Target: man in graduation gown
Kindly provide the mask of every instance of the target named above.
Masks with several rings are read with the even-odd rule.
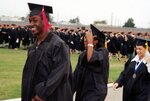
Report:
[[[130,61],[130,60],[125,64],[125,68],[121,73],[119,77],[113,85],[113,88],[116,89],[123,86],[123,101],[150,101],[150,53],[148,52],[146,47],[148,46],[146,40],[144,39],[137,39],[136,47],[136,51],[137,55]]]
[[[92,33],[91,32],[87,32],[84,39],[85,50],[84,52],[80,54],[78,61],[77,66],[75,70],[73,79],[74,81],[74,92],[76,92],[76,96],[75,101],[104,101],[105,98],[107,94],[107,88],[109,69],[109,65],[108,52],[106,48],[104,48],[105,39],[105,35],[92,25],[91,26]],[[92,35],[93,32],[94,35]]]
[[[58,36],[49,31],[50,26],[51,27],[48,23],[47,19],[47,15],[48,13],[52,13],[52,7],[29,3],[28,4],[31,11],[29,17],[30,27],[32,32],[34,36],[37,36],[37,40],[31,48],[29,48],[28,55],[24,68],[23,72],[22,83],[22,101],[72,101],[72,100],[71,77],[72,72],[71,67],[69,55],[69,49],[65,42],[61,40]]]

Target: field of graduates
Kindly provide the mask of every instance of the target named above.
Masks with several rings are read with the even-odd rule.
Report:
[[[0,100],[13,98],[17,98],[21,96],[21,82],[23,66],[24,66],[27,55],[27,50],[16,50],[12,49],[0,48]],[[112,57],[112,59],[110,59],[110,64],[109,79],[109,83],[111,83],[115,81],[120,73],[124,67],[124,62],[125,64],[126,59],[122,59],[121,61],[117,61],[119,60],[115,57]],[[75,68],[77,63],[79,54],[75,53],[77,54],[71,54],[71,61],[73,70],[73,72]]]

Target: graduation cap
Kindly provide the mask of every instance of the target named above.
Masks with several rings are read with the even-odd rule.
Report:
[[[101,32],[101,31],[91,24],[90,23],[90,27],[94,36],[96,36],[96,37],[99,41],[99,42],[104,44],[105,42],[105,37],[104,33]]]
[[[136,45],[138,46],[142,46],[146,47],[147,50],[149,46],[150,48],[150,39],[138,38],[140,37],[136,38]]]
[[[49,13],[53,13],[52,7],[50,6],[43,5],[32,3],[28,3],[28,4],[30,11],[31,11],[29,16],[32,17],[30,16],[41,15],[42,16],[44,24],[44,30],[45,32],[49,30],[48,29],[52,27],[53,26],[49,24],[48,21],[48,15]]]
[[[46,14],[49,13],[47,14],[51,13],[52,15],[53,11],[53,10],[51,6],[43,5],[32,3],[28,3],[29,8],[31,12],[30,13],[30,17],[35,15],[39,15],[42,11],[42,10],[44,6],[44,10]]]

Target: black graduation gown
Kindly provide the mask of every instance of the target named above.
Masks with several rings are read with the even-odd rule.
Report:
[[[118,52],[119,50],[122,54],[121,50],[122,51],[123,46],[123,42],[124,40],[122,36],[119,36],[117,39],[118,43],[117,41],[118,45]]]
[[[3,44],[3,37],[2,28],[0,28],[0,45]]]
[[[72,92],[71,83],[72,73],[69,55],[69,49],[65,43],[56,35],[52,33],[49,33],[49,34],[43,42],[42,42],[37,48],[35,43],[30,49],[29,48],[28,55],[25,66],[24,67],[22,79],[22,101],[31,101],[32,97],[33,97],[36,95],[37,95],[45,101],[72,101]]]
[[[26,27],[23,31],[23,36],[22,45],[27,46],[29,46],[30,42],[29,37],[30,39],[31,33],[32,32],[28,29]]]
[[[75,71],[74,74],[73,81],[74,79],[74,92],[76,92],[76,96],[75,101],[104,101],[105,98],[107,94],[107,86],[108,80],[109,68],[109,64],[108,53],[107,49],[103,48],[99,48],[98,50],[94,50],[93,55],[90,61],[88,63],[86,58],[86,54],[85,50],[84,52],[80,54],[77,66]]]
[[[78,34],[74,37],[74,41],[76,48],[76,50],[81,51],[82,44],[81,41],[81,37],[79,33],[76,33]],[[84,46],[84,45],[83,44],[83,46]]]
[[[4,40],[5,44],[9,42],[9,35],[10,31],[9,33],[9,28],[2,28],[3,38],[3,42]]]
[[[142,62],[138,68],[138,72],[136,74],[136,78],[133,78],[133,74],[135,73],[135,66],[136,62],[135,61],[129,62],[129,60],[126,66],[125,64],[125,69],[123,71],[120,75],[116,82],[119,84],[119,87],[123,86],[123,101],[144,101],[150,101],[150,99],[149,100],[147,99],[149,98],[150,98],[150,97],[148,94],[150,94],[150,73],[148,73],[146,65]]]
[[[129,54],[133,54],[134,50],[134,38],[131,36],[126,36],[128,37],[127,44],[127,53]]]

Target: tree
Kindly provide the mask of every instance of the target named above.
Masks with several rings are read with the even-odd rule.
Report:
[[[135,28],[134,19],[133,18],[130,18],[126,21],[128,22],[124,22],[126,23],[122,26],[125,27],[130,27]]]
[[[29,15],[28,12],[24,18],[24,21],[27,22],[29,21]]]
[[[25,20],[25,17],[22,17],[20,18],[22,22],[23,21]]]
[[[72,23],[80,23],[79,17],[75,17],[77,18],[70,19],[69,22]]]

